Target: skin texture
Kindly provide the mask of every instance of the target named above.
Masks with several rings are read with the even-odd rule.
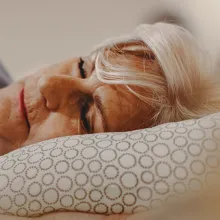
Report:
[[[1,155],[20,147],[56,137],[81,134],[120,131],[126,131],[144,128],[148,126],[149,115],[151,111],[149,106],[141,101],[127,89],[125,85],[113,85],[105,84],[99,81],[94,70],[93,64],[86,58],[83,67],[85,74],[85,78],[82,78],[79,66],[80,58],[75,58],[64,62],[44,68],[20,81],[0,90],[0,98],[1,102],[0,109],[0,153]],[[87,105],[86,117],[90,124],[91,129],[85,129],[81,120],[82,107]],[[28,122],[25,119],[24,114],[21,110],[21,104],[20,97],[22,89],[24,89],[24,102],[26,107]],[[100,101],[103,105],[102,110],[104,116],[103,118],[100,109],[99,111]]]
[[[100,82],[97,78],[93,65],[90,61],[85,59],[83,67],[85,71],[85,78],[82,78],[79,66],[80,58],[75,58],[64,62],[47,67],[5,88],[0,90],[0,98],[1,102],[0,109],[0,156],[20,147],[60,136],[117,131],[127,131],[147,127],[151,110],[149,106],[141,101],[135,96],[123,85],[110,85]],[[75,213],[54,213],[34,219],[44,220],[61,219],[82,220],[86,219],[91,220],[133,220],[133,216],[120,215],[106,216]],[[85,103],[88,105],[87,118],[90,123],[90,130],[86,129],[82,124],[81,117],[82,107]],[[21,111],[21,101],[20,99],[22,90],[24,90],[24,102],[26,109],[28,121],[25,119],[24,112]],[[11,220],[25,220],[25,218],[10,216],[0,216],[0,219]],[[98,107],[102,102],[102,109],[103,117]],[[140,220],[135,215],[135,219]]]

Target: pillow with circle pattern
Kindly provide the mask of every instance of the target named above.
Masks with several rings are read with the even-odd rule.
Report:
[[[196,191],[202,189],[211,177],[216,174],[216,169],[219,169],[219,160],[217,156],[218,146],[220,139],[220,112],[197,120],[190,120],[174,123],[163,124],[155,127],[131,132],[95,134],[63,137],[37,143],[14,151],[0,157],[0,213],[21,216],[37,216],[49,212],[65,210],[107,214],[116,213],[132,213],[147,210],[151,210],[159,205],[176,199],[187,191]]]

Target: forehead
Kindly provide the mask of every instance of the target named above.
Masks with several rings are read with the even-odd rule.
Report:
[[[103,104],[108,126],[107,127],[107,131],[125,131],[139,129],[146,126],[146,125],[150,120],[150,114],[151,110],[150,106],[143,102],[136,96],[124,85],[109,85],[105,84],[98,88],[96,92],[97,92],[101,99]]]

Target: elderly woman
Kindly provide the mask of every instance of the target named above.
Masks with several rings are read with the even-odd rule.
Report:
[[[77,57],[55,65],[49,66],[7,87],[0,90],[0,155],[4,154],[20,147],[48,139],[61,136],[94,133],[126,131],[150,127],[163,123],[201,117],[219,111],[220,103],[219,84],[212,76],[214,70],[210,64],[209,56],[196,43],[188,32],[182,28],[174,25],[159,23],[153,25],[141,25],[130,35],[105,42],[89,55],[85,57]],[[104,216],[85,215],[75,214],[75,219],[103,219]],[[51,219],[56,215],[58,220],[62,215],[68,219],[67,214],[52,214]],[[121,219],[139,219],[133,216],[120,216]],[[74,214],[70,214],[70,219],[74,219]],[[47,215],[41,218],[47,220]],[[13,219],[17,217],[7,217]]]

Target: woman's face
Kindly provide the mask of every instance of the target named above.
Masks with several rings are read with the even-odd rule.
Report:
[[[47,67],[27,77],[20,81],[0,90],[0,154],[6,153],[16,148],[48,139],[61,136],[94,133],[118,131],[125,131],[143,128],[148,126],[149,114],[149,106],[145,104],[130,92],[125,85],[116,85],[104,84],[97,79],[93,64],[88,60],[82,60],[79,58],[75,58],[62,63]]]

